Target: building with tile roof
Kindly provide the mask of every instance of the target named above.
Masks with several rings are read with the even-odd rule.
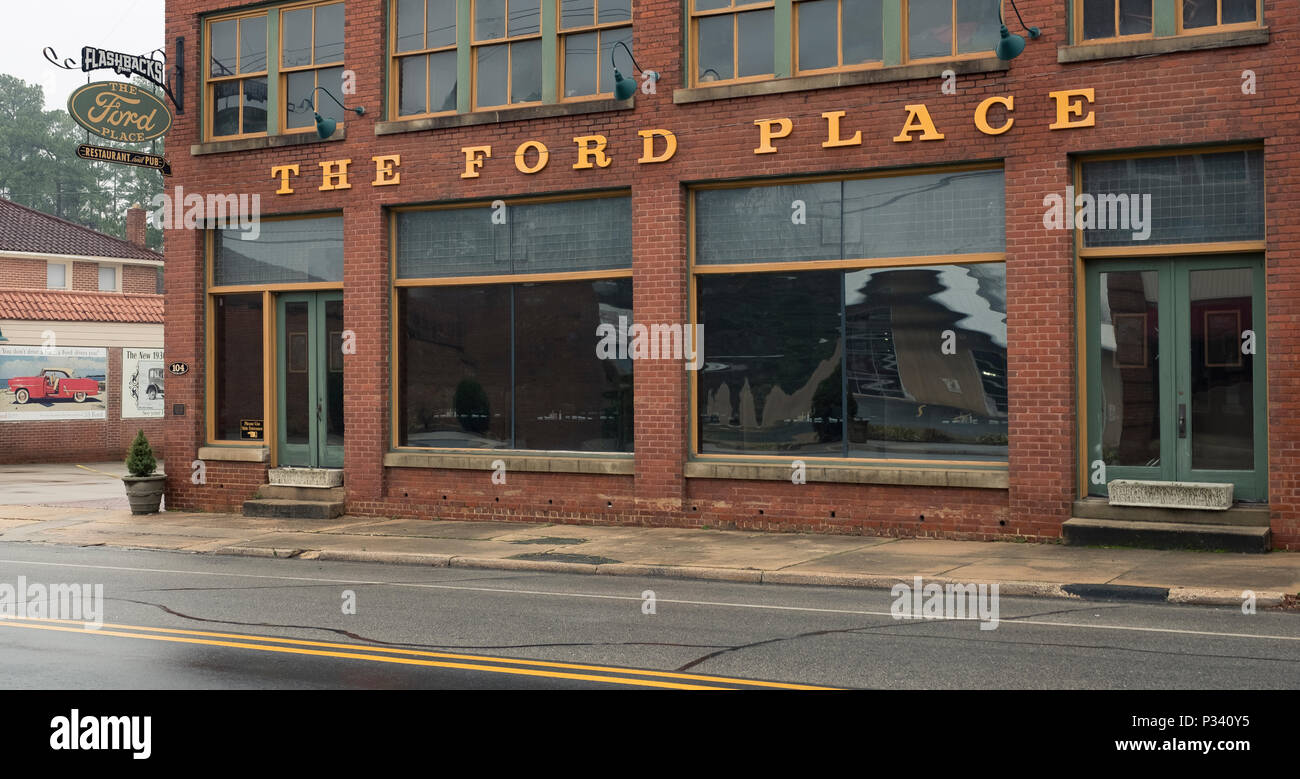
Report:
[[[122,457],[137,429],[144,429],[148,437],[161,440],[164,391],[161,377],[163,334],[162,255],[145,246],[145,211],[137,205],[127,212],[125,240],[0,198],[0,463],[115,460]],[[78,399],[35,390],[30,379],[56,370],[98,381],[101,392]]]

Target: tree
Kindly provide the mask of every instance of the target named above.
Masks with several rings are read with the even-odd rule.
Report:
[[[87,161],[76,156],[76,146],[82,143],[162,154],[160,142],[150,148],[110,141],[91,134],[78,127],[64,109],[45,110],[42,87],[0,73],[0,195],[22,205],[69,220],[110,235],[125,237],[125,210],[137,202],[146,208],[155,195],[163,191],[163,177],[159,171],[113,163]],[[162,232],[149,225],[146,239],[150,248],[161,249]],[[137,79],[137,84],[153,89],[151,85]]]

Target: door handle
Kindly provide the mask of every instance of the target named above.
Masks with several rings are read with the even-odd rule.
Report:
[[[1178,406],[1178,438],[1186,438],[1186,426],[1187,420],[1185,403],[1180,403]]]
[[[317,417],[318,422],[322,417],[322,402],[318,399],[316,407]]]

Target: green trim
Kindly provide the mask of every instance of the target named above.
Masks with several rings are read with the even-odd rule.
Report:
[[[793,0],[775,0],[774,15],[774,78],[788,78],[793,74],[792,61],[793,39],[792,33],[793,15]]]
[[[325,319],[325,304],[330,301],[342,301],[342,293],[334,291],[288,293],[276,295],[277,324],[274,343],[278,347],[285,343],[286,325],[285,308],[290,303],[307,303],[308,331],[307,356],[308,398],[317,401],[323,410],[328,408],[328,354],[329,342]],[[277,374],[276,417],[277,465],[286,465],[308,467],[341,467],[343,463],[343,447],[327,445],[327,414],[323,413],[309,427],[309,440],[307,444],[286,444],[286,435],[287,349],[277,349],[276,370]]]
[[[471,37],[472,15],[471,0],[457,0],[457,112],[462,114],[470,112],[472,108],[471,47]]]
[[[1088,407],[1086,411],[1088,443],[1085,468],[1086,494],[1106,496],[1106,486],[1092,484],[1092,462],[1102,458],[1101,432],[1106,411],[1101,380],[1099,338],[1099,279],[1101,273],[1127,271],[1155,271],[1158,275],[1158,345],[1159,383],[1158,404],[1162,410],[1160,466],[1147,467],[1129,466],[1106,466],[1105,478],[1233,483],[1236,499],[1267,500],[1267,375],[1264,348],[1266,341],[1265,271],[1260,254],[1193,257],[1100,260],[1086,261],[1087,296],[1086,349]],[[1256,351],[1252,364],[1254,469],[1247,472],[1192,469],[1190,445],[1194,430],[1180,439],[1177,429],[1177,408],[1180,392],[1190,388],[1190,272],[1224,268],[1251,268],[1253,287],[1251,327],[1256,333]]]
[[[898,66],[902,64],[902,0],[885,0],[882,4],[882,32],[884,37],[882,54],[884,67]]]
[[[1177,34],[1177,21],[1179,0],[1153,0],[1153,31],[1155,37],[1162,37],[1173,36]]]
[[[542,0],[540,26],[542,37],[542,102],[547,104],[558,102],[559,85],[558,68],[558,45],[556,4],[548,0]],[[597,54],[598,60],[600,55],[598,50]],[[598,62],[598,67],[604,65]]]
[[[280,8],[268,9],[267,18],[267,101],[266,116],[268,136],[280,134],[279,64],[282,58],[279,43]]]

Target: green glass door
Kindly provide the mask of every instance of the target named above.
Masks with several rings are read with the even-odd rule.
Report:
[[[277,342],[278,464],[285,466],[318,467],[343,467],[343,402],[342,337],[343,333],[342,296],[338,291],[317,293],[290,293],[277,296]]]
[[[1105,496],[1108,480],[1127,479],[1233,483],[1236,500],[1262,501],[1267,499],[1263,278],[1262,260],[1255,255],[1192,258],[1089,261],[1087,265],[1087,363],[1088,493]]]

